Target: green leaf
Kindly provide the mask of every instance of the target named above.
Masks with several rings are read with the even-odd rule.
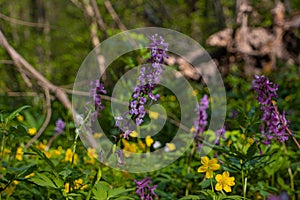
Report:
[[[257,146],[255,142],[253,142],[253,144],[248,148],[247,153],[247,157],[248,159],[252,158],[255,154],[257,150]]]
[[[210,187],[211,181],[209,179],[205,179],[207,180],[202,181],[199,185],[204,189],[208,187],[209,185]]]
[[[108,191],[108,199],[111,198],[116,197],[121,194],[124,193],[134,190],[134,188],[128,189],[122,188],[124,187],[120,187],[118,188],[112,189]]]
[[[183,197],[178,200],[187,200],[191,199],[192,200],[197,200],[201,198],[195,195],[189,195],[184,197]]]
[[[7,123],[14,119],[18,114],[19,116],[19,113],[25,109],[31,107],[28,105],[24,105],[26,106],[23,106],[19,108],[14,111],[5,119],[5,123]]]
[[[28,180],[40,186],[45,187],[49,187],[57,189],[58,188],[57,186],[47,175],[39,173],[36,173],[36,175]]]
[[[106,200],[107,198],[107,193],[108,193],[105,187],[102,186],[104,185],[98,184],[94,187],[94,188],[92,192],[93,192],[94,198],[98,200]]]

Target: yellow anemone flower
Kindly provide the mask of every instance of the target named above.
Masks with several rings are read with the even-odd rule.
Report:
[[[24,117],[21,115],[17,115],[17,119],[20,123],[21,122],[24,120]]]
[[[32,136],[33,135],[35,135],[37,131],[36,128],[29,128],[28,130],[28,134]]]
[[[235,184],[234,180],[236,179],[234,177],[230,177],[230,176],[229,172],[225,171],[221,176],[221,174],[217,174],[215,178],[217,182],[216,187],[215,185],[215,189],[218,191],[221,191],[222,189],[226,192],[231,192],[231,186],[234,186]]]
[[[157,112],[149,111],[149,116],[150,118],[155,120],[158,119],[159,115],[159,113]]]
[[[16,156],[15,156],[17,160],[21,161],[23,159],[22,155],[23,157],[23,152],[21,147],[18,147],[16,152]]]
[[[152,136],[147,135],[149,136],[146,136],[145,142],[146,142],[147,147],[149,147],[153,144],[154,140],[150,137]]]
[[[203,173],[206,172],[206,178],[213,178],[213,171],[215,171],[219,169],[220,167],[220,165],[216,163],[219,161],[215,158],[214,158],[211,160],[206,156],[203,157],[201,157],[201,160],[202,166],[199,167],[198,170],[199,173]]]

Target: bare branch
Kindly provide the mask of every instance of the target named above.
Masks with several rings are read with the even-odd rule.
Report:
[[[60,102],[68,109],[72,110],[72,106],[71,103],[66,94],[62,89],[55,85],[50,82],[22,57],[8,42],[0,29],[0,44],[8,53],[16,65],[20,67],[24,68],[31,78],[35,79],[41,87],[46,88],[50,91],[53,92]]]
[[[106,27],[106,26],[100,13],[96,0],[89,0],[91,1],[91,5],[94,11],[94,13],[96,17],[97,23],[102,32],[103,36],[102,40],[103,38],[103,40],[107,38]]]
[[[121,21],[119,17],[115,11],[110,1],[108,0],[104,0],[104,2],[105,6],[110,14],[117,24],[119,28],[123,31],[127,31],[128,30],[125,26]]]
[[[35,134],[33,138],[31,138],[31,139],[26,145],[25,147],[28,148],[40,137],[45,130],[49,123],[51,118],[52,113],[51,104],[49,89],[47,88],[45,88],[45,93],[46,105],[47,113],[46,118],[43,124],[36,135]]]
[[[10,22],[13,23],[25,26],[34,27],[38,27],[43,28],[48,25],[45,24],[39,23],[30,22],[16,19],[13,18],[5,15],[1,13],[0,14],[0,18],[2,19]]]

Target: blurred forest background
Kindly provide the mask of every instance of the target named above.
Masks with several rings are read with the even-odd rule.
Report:
[[[226,79],[231,73],[241,77],[252,77],[250,73],[263,72],[279,72],[278,66],[292,65],[289,76],[293,84],[297,84],[299,69],[298,65],[300,40],[299,32],[300,20],[300,0],[285,0],[281,2],[284,7],[283,11],[278,11],[276,7],[280,1],[266,0],[235,0],[173,0],[157,1],[135,0],[130,1],[102,0],[0,0],[0,29],[2,33],[0,41],[3,47],[4,35],[8,43],[35,69],[55,86],[49,91],[55,93],[54,89],[61,88],[63,93],[72,89],[73,83],[80,65],[89,52],[99,43],[109,37],[122,31],[141,27],[152,26],[169,28],[183,33],[193,38],[206,48],[215,60],[224,76],[226,87],[229,91],[235,88],[242,89],[238,79]],[[28,68],[24,68],[22,62],[18,64],[18,58],[14,58],[6,47],[0,49],[0,96],[0,109],[11,110],[26,103],[40,105],[43,111],[43,97],[45,93],[41,80],[32,75]],[[279,42],[279,48],[284,44],[289,54],[279,55],[273,52],[274,46],[268,45],[278,37],[278,30],[282,37]],[[178,61],[179,69],[189,78],[195,82],[199,81],[199,76],[194,76],[191,66],[186,66]],[[129,63],[118,63],[120,69]],[[295,100],[299,106],[299,100],[292,96],[289,100]],[[53,108],[62,108],[54,101]],[[247,38],[241,38],[249,33],[254,33]],[[284,91],[286,97],[290,91]],[[279,24],[280,19],[285,24]],[[269,37],[272,33],[275,37]],[[279,58],[282,62],[276,62]],[[54,95],[52,100],[56,100]],[[247,49],[250,45],[251,49]]]

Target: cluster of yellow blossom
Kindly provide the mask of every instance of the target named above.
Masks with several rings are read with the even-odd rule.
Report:
[[[65,186],[65,190],[67,194],[68,192],[69,194],[70,190],[74,189],[78,189],[83,190],[87,188],[89,186],[85,184],[83,184],[83,180],[81,179],[76,179],[74,182],[74,187],[72,188],[70,188],[70,183],[66,182],[64,186]]]
[[[211,159],[211,160],[206,156],[202,157],[201,158],[202,167],[201,165],[198,169],[199,174],[200,173],[206,173],[205,176],[207,178],[213,178],[214,176],[214,171],[218,171],[216,170],[220,169],[220,165],[217,162],[219,161],[215,158]],[[220,191],[223,190],[226,192],[231,192],[231,187],[235,185],[235,181],[234,183],[235,178],[234,177],[230,177],[230,173],[227,171],[226,171],[221,174],[217,174],[215,177],[216,182],[217,182],[215,187],[216,191]]]
[[[94,148],[88,148],[87,151],[88,158],[84,157],[84,163],[89,164],[94,164],[95,162],[95,158],[99,157],[98,156],[96,152],[96,149]]]
[[[69,148],[68,148],[65,153],[65,162],[72,162],[73,154],[72,150]],[[74,157],[73,163],[76,165],[78,161],[78,154],[76,153],[75,152]]]

